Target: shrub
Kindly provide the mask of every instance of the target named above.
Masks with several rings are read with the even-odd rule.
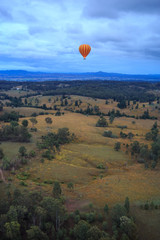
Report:
[[[113,138],[117,138],[117,135],[112,134],[112,131],[104,131],[103,136],[106,137]]]
[[[35,157],[36,155],[35,151],[33,150],[32,149],[29,153],[29,157]]]
[[[44,183],[47,184],[53,184],[53,180],[44,180]]]
[[[62,192],[60,184],[58,181],[56,181],[54,182],[53,191],[53,195],[55,198],[59,198]]]
[[[12,165],[11,160],[6,157],[3,157],[2,162],[2,168],[5,170],[9,170],[10,169]]]
[[[30,131],[33,132],[37,132],[37,128],[31,128]]]
[[[157,162],[155,161],[153,161],[151,167],[152,169],[156,169],[155,168],[157,164]]]
[[[131,132],[129,132],[128,135],[128,139],[132,139],[134,136],[135,135]]]
[[[97,167],[99,169],[105,169],[105,168],[102,163],[100,164],[98,164]]]
[[[125,133],[124,134],[121,130],[120,135],[120,137],[124,139],[127,138],[128,135]]]
[[[3,159],[4,155],[3,151],[0,147],[0,159]]]
[[[29,177],[31,175],[25,172],[24,172],[20,175],[21,174],[17,175],[17,178],[20,180],[27,180]]]
[[[43,158],[40,160],[42,164],[43,162],[44,164],[44,159]]]
[[[69,189],[73,189],[74,187],[73,183],[71,182],[70,181],[67,185],[67,186]]]
[[[107,204],[104,206],[104,213],[107,215],[109,211],[109,208]]]
[[[155,207],[154,202],[153,204],[153,200],[150,205],[150,208],[153,210]]]
[[[48,124],[52,124],[52,118],[48,117],[46,118],[45,119],[46,123]]]
[[[24,165],[28,163],[28,162],[27,158],[23,157],[22,157],[20,161],[20,163]]]
[[[23,120],[22,123],[23,126],[26,127],[28,126],[28,120]]]
[[[136,161],[139,163],[144,164],[145,162],[146,161],[142,158],[140,158]]]
[[[13,179],[10,177],[8,177],[8,181],[12,181]]]
[[[61,116],[61,112],[59,111],[58,110],[55,114],[55,116]]]
[[[77,224],[80,220],[80,216],[78,215],[74,215],[74,222]]]
[[[149,203],[147,201],[144,206],[145,211],[146,210],[149,210]]]
[[[96,124],[96,127],[107,127],[108,125],[108,124],[105,118],[103,117],[104,116],[100,117]]]
[[[19,149],[20,156],[22,156],[22,157],[26,155],[27,151],[27,149],[23,146],[22,145]]]
[[[100,212],[97,217],[97,220],[100,222],[104,221],[103,220],[103,216]]]
[[[114,146],[114,149],[117,151],[119,151],[121,147],[121,143],[120,142],[116,142]]]
[[[45,112],[39,112],[39,115],[45,115]]]
[[[117,128],[119,128],[123,130],[124,129],[129,128],[125,125],[118,125]]]
[[[28,186],[24,181],[20,181],[20,185],[23,186]]]
[[[104,231],[107,231],[108,229],[108,225],[107,221],[105,221],[102,223],[102,227]]]
[[[42,157],[49,159],[47,160],[52,160],[54,157],[53,153],[52,155],[51,152],[52,151],[48,150],[46,151],[42,154]]]
[[[127,212],[128,214],[130,209],[130,204],[129,199],[127,196],[125,200],[124,206]]]
[[[96,214],[93,212],[89,213],[88,214],[87,212],[86,217],[87,222],[92,223],[94,222],[96,218]]]
[[[33,117],[35,117],[39,115],[35,112],[30,115]]]

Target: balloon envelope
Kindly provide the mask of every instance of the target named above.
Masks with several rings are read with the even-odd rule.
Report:
[[[91,51],[91,47],[87,44],[83,44],[79,46],[79,51],[84,58],[85,59],[90,52]]]

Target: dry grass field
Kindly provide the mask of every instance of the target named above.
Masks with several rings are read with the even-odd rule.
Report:
[[[1,93],[5,93],[9,96],[14,97],[18,97],[23,96],[29,94],[34,94],[35,92],[31,90],[27,90],[25,91],[21,89],[21,86],[17,86],[17,87],[7,91],[0,91],[0,95]],[[19,89],[16,89],[17,88]]]
[[[61,111],[64,111],[64,115],[59,116],[55,116],[55,110],[46,110],[52,114],[46,115],[40,115],[36,117],[38,122],[35,126],[38,132],[31,132],[32,136],[31,143],[18,143],[2,142],[1,147],[7,157],[12,158],[18,155],[19,146],[25,146],[28,152],[32,150],[36,150],[36,157],[30,160],[28,164],[23,166],[13,175],[5,172],[6,180],[9,176],[15,185],[22,188],[19,184],[21,180],[16,177],[26,171],[29,175],[27,179],[23,181],[27,184],[26,188],[33,189],[43,190],[48,194],[52,193],[53,181],[58,180],[61,184],[63,193],[67,200],[71,203],[68,209],[74,210],[78,208],[82,209],[86,207],[91,203],[98,208],[103,208],[106,203],[111,207],[117,203],[123,203],[126,196],[128,196],[134,209],[135,206],[135,216],[141,224],[147,229],[147,226],[152,228],[152,222],[147,221],[146,217],[153,217],[153,221],[157,221],[158,217],[154,212],[150,213],[146,216],[137,206],[141,203],[154,200],[155,201],[160,199],[160,169],[158,165],[155,170],[145,169],[144,165],[138,164],[130,154],[126,154],[126,144],[130,144],[135,140],[150,146],[151,142],[145,140],[145,134],[149,131],[156,120],[147,120],[123,117],[115,119],[111,125],[109,122],[109,117],[105,117],[110,126],[106,127],[96,127],[95,125],[100,116],[89,115],[89,116],[78,113],[75,113],[65,110],[65,107],[61,107]],[[45,158],[43,164],[41,161],[43,152],[37,149],[36,144],[40,137],[50,132],[57,132],[58,128],[68,127],[70,131],[76,135],[76,140],[69,144],[62,146],[59,153],[57,153],[54,159],[50,161]],[[117,103],[110,101],[106,106],[105,100],[76,96],[72,96],[68,101],[70,106],[76,111],[75,101],[81,99],[81,108],[85,110],[89,103],[91,106],[99,106],[100,110],[106,113],[110,110],[117,109]],[[24,119],[29,121],[29,128],[33,127],[30,121],[31,115],[34,112],[38,113],[45,110],[34,108],[15,108],[5,107],[4,111],[8,112],[15,110],[26,117],[19,119],[20,125]],[[39,106],[46,104],[49,108],[55,104],[60,107],[60,96],[51,97],[49,96],[37,96],[29,99],[35,105],[35,97],[39,98]],[[146,104],[144,108],[140,102],[139,109],[134,110],[125,109],[124,112],[131,115],[140,115],[147,109],[155,116],[159,117],[157,109]],[[134,136],[132,140],[119,138],[119,136],[122,130],[117,126],[128,126],[122,131],[125,133],[133,132]],[[103,136],[104,130],[110,130],[114,134],[118,136],[118,138],[108,138]],[[121,142],[121,151],[114,151],[114,145],[117,141]],[[48,126],[45,120],[46,117],[52,117],[52,124]],[[75,185],[73,190],[68,189],[67,185],[70,181]],[[104,167],[101,169],[97,167],[100,165]],[[156,122],[160,125],[159,120]]]
[[[38,131],[33,133],[32,142],[27,144],[7,143],[2,143],[2,147],[7,156],[16,155],[20,146],[25,145],[28,150],[35,149],[37,140],[43,135],[50,131],[56,132],[60,127],[68,127],[71,133],[75,133],[77,138],[75,143],[64,145],[53,161],[45,160],[44,163],[40,163],[41,156],[42,152],[37,152],[37,158],[16,172],[28,171],[31,177],[25,182],[28,182],[28,186],[42,184],[42,189],[45,180],[58,180],[63,183],[62,186],[66,196],[70,197],[70,194],[75,199],[80,196],[82,200],[87,199],[96,205],[103,206],[106,202],[111,205],[115,204],[117,202],[122,202],[127,195],[134,204],[137,201],[160,197],[159,184],[160,179],[159,170],[145,170],[144,165],[136,164],[134,159],[132,159],[130,155],[125,154],[125,147],[123,144],[129,144],[135,140],[149,144],[145,139],[144,134],[149,131],[155,121],[151,120],[135,120],[135,124],[132,123],[133,119],[129,118],[116,118],[114,123],[105,128],[95,127],[96,122],[100,118],[97,116],[87,116],[80,114],[65,111],[65,114],[60,116],[49,115],[52,119],[53,123],[49,128],[45,121],[46,116],[44,115],[36,117],[38,123],[35,125]],[[119,125],[127,125],[127,129],[123,130],[125,133],[132,132],[136,135],[132,140],[119,138],[115,139],[107,138],[102,136],[104,130],[110,130],[119,137],[120,129],[116,127]],[[114,145],[116,141],[121,141],[122,149],[118,152],[114,150]],[[74,191],[71,193],[67,189],[67,183],[72,181],[74,184]],[[43,188],[49,192],[53,186],[48,185]],[[97,166],[102,164],[105,169],[98,169]],[[25,119],[31,119],[27,117],[20,119],[20,123]],[[30,121],[29,122],[29,127],[33,127]],[[9,151],[6,150],[10,146]],[[35,181],[36,177],[39,180]]]
[[[30,116],[34,113],[39,114],[41,112],[46,112],[45,110],[36,108],[32,107],[34,108],[26,107],[19,107],[15,108],[14,106],[14,108],[10,107],[4,107],[4,111],[8,113],[12,112],[13,111],[14,111],[20,114],[21,115],[26,116],[24,117],[28,117]]]

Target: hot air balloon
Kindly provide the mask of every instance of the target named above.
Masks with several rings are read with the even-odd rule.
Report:
[[[79,51],[84,58],[84,61],[85,59],[90,52],[91,51],[91,47],[87,44],[83,44],[79,46]]]

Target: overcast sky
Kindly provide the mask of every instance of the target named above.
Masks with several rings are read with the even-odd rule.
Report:
[[[0,69],[20,69],[36,71],[59,72],[93,72],[98,71],[127,73],[160,73],[160,0],[76,0],[0,0]],[[78,51],[79,45],[85,43],[91,45],[91,51],[85,62]]]

